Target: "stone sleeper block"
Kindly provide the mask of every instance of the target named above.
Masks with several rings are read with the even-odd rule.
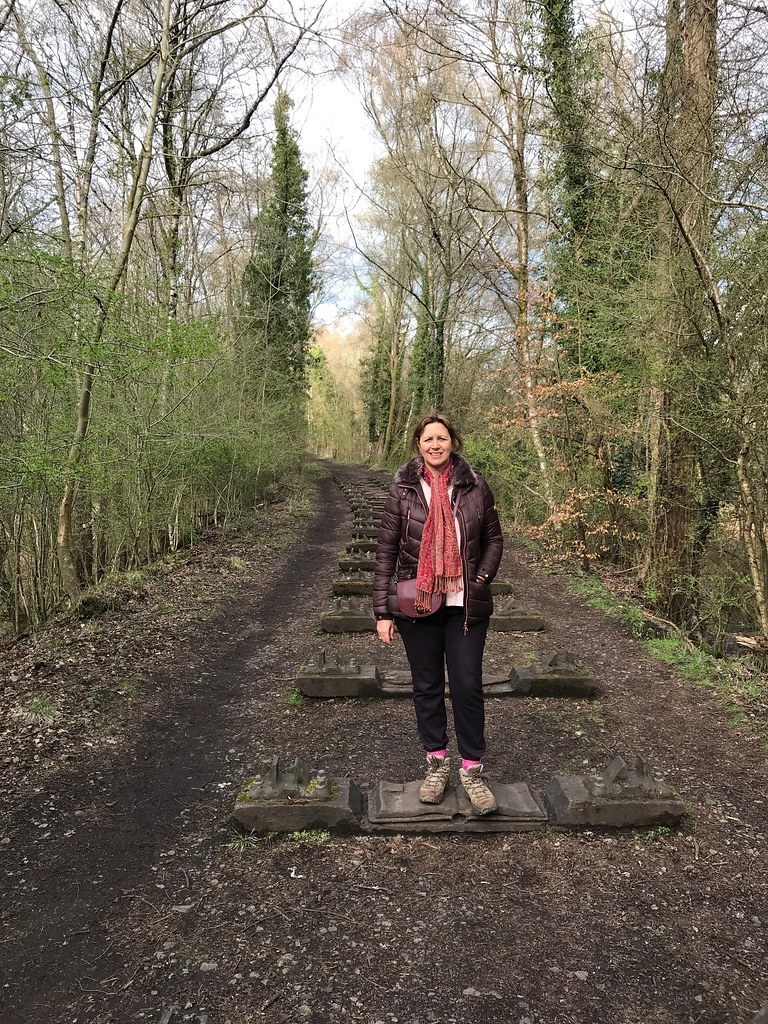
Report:
[[[341,571],[362,571],[373,572],[375,561],[372,557],[368,559],[362,558],[350,558],[344,557],[339,560],[338,566]]]
[[[375,541],[371,540],[352,540],[345,552],[345,557],[353,557],[359,553],[370,553],[375,552],[377,546]]]
[[[330,778],[329,782],[330,796],[324,800],[306,798],[296,794],[283,794],[271,799],[250,799],[247,794],[248,785],[252,780],[248,779],[236,803],[232,818],[246,830],[262,832],[290,832],[321,828],[358,828],[363,810],[362,794],[350,778]]]
[[[320,625],[322,630],[329,633],[364,632],[376,632],[376,622],[371,612],[364,614],[349,612],[330,612],[321,616]]]
[[[236,801],[232,819],[250,831],[289,832],[315,828],[335,828],[358,831],[417,832],[485,832],[534,831],[549,823],[561,827],[642,827],[679,822],[686,812],[681,799],[639,757],[631,767],[618,755],[598,779],[590,776],[554,776],[543,799],[525,783],[507,784],[488,782],[499,804],[499,811],[486,816],[475,815],[461,786],[449,786],[440,805],[421,804],[418,798],[420,782],[379,782],[370,793],[366,819],[362,794],[350,778],[329,778],[323,769],[310,776],[297,758],[286,764],[274,756],[267,777],[259,775],[246,779]],[[768,1024],[758,1017],[755,1024]]]
[[[543,672],[536,669],[520,669],[512,673],[508,681],[512,692],[519,696],[544,697],[561,697],[592,698],[599,695],[599,689],[594,679],[585,672]]]
[[[545,678],[536,676],[520,679],[514,677],[523,675],[524,669],[517,673],[513,672],[512,677],[508,676],[485,675],[483,683],[483,690],[486,695],[494,697],[511,696],[521,698],[534,698],[557,697],[583,699],[599,696],[599,689],[594,680],[577,678],[573,680],[559,677],[553,682]],[[410,672],[396,670],[387,673],[383,679],[381,696],[392,697],[411,696],[413,691]],[[446,677],[446,687],[448,690],[448,682]]]
[[[513,592],[512,584],[505,580],[496,579],[490,585],[491,594],[494,596],[511,596]]]
[[[566,826],[647,827],[660,824],[672,825],[677,823],[686,815],[683,801],[676,796],[662,797],[602,797],[594,795],[587,787],[587,778],[582,776],[555,776],[550,782],[544,796],[544,804],[553,824]]]
[[[380,697],[382,692],[382,679],[374,665],[362,665],[358,674],[326,672],[313,672],[311,668],[303,669],[296,678],[296,684],[302,693],[309,697],[320,698],[347,697],[373,698]]]
[[[338,580],[333,582],[332,589],[334,594],[340,596],[345,596],[372,595],[373,588],[373,584],[372,580],[368,581],[362,580]]]
[[[490,782],[490,787],[498,802],[498,811],[483,817],[475,814],[462,787],[449,786],[440,805],[422,804],[418,798],[421,782],[406,783],[380,782],[369,795],[368,812],[368,826],[373,832],[380,829],[417,832],[490,832],[529,831],[543,828],[547,823],[547,815],[540,798],[524,783],[508,785]]]
[[[499,632],[524,632],[539,631],[545,629],[545,619],[537,612],[530,612],[522,610],[518,612],[493,614],[490,619],[490,629]]]

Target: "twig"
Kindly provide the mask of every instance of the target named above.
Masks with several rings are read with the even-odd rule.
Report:
[[[84,962],[91,966],[96,963],[106,955],[114,945],[114,941],[112,941],[104,951],[97,957],[94,960],[90,961],[84,959]],[[75,934],[84,934],[76,932]]]
[[[124,899],[129,898],[137,899],[145,903],[153,909],[156,913],[160,913],[159,909],[153,904],[143,896],[139,894],[125,894],[120,897],[120,899]]]
[[[667,619],[654,615],[646,609],[640,608],[641,613],[645,619],[652,623],[673,631],[677,629],[674,623]]]
[[[130,979],[123,984],[118,991],[123,991],[130,987],[133,983],[135,977],[139,970],[141,966],[141,961],[135,969]]]
[[[106,991],[100,988],[88,988],[83,985],[80,979],[78,979],[78,986],[82,992],[110,996],[118,995],[120,990],[112,991]],[[116,978],[110,978],[103,983],[114,981]],[[92,981],[96,979],[88,979]]]

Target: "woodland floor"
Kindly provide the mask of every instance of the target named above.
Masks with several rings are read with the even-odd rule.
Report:
[[[240,781],[276,753],[304,753],[309,762],[368,787],[380,779],[416,779],[421,760],[409,701],[319,701],[293,707],[287,702],[298,667],[323,644],[389,668],[405,668],[402,648],[386,651],[374,636],[319,638],[317,630],[352,519],[342,493],[324,471],[312,514],[300,514],[294,503],[266,506],[251,533],[207,542],[155,569],[133,599],[88,621],[57,622],[37,636],[1,647],[2,717],[0,724],[0,1024],[157,1024],[170,1006],[181,1007],[173,1023],[208,1012],[211,1024],[363,1022],[377,1024],[747,1024],[768,997],[768,805],[765,743],[751,726],[731,724],[713,691],[697,686],[650,658],[641,644],[509,543],[502,569],[524,603],[543,612],[550,628],[543,635],[489,635],[486,668],[495,674],[548,649],[570,649],[591,667],[605,691],[598,702],[488,700],[489,772],[500,781],[526,781],[541,791],[552,774],[602,768],[614,754],[644,754],[684,798],[691,811],[682,829],[466,836],[305,836],[240,843],[227,822]],[[49,726],[25,724],[19,714],[41,690],[54,700],[58,718]]]

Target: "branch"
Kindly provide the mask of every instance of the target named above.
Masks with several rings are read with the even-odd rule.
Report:
[[[0,13],[0,34],[2,33],[14,12],[15,4],[16,0],[9,0],[6,9]]]
[[[718,324],[721,339],[727,350],[728,334],[728,327],[727,318],[718,286],[711,269],[704,255],[686,226],[666,187],[660,182],[655,182],[656,186],[665,198],[683,238],[688,248],[699,276],[703,284],[713,307]]]
[[[279,60],[270,79],[247,110],[240,124],[220,141],[206,148],[197,151],[194,155],[195,161],[214,155],[224,149],[248,130],[255,114],[270,92],[277,81],[285,66],[294,54],[306,34],[316,25],[325,4],[319,8],[315,18],[309,25],[300,27],[298,34],[288,49]]]

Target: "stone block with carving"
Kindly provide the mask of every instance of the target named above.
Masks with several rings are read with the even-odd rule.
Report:
[[[538,631],[545,628],[545,622],[540,613],[526,609],[520,605],[514,597],[503,597],[494,601],[494,612],[490,619],[490,628],[498,632],[521,632]]]
[[[369,555],[376,552],[376,540],[362,539],[352,539],[343,554],[344,557],[358,557],[362,555]]]
[[[483,817],[475,814],[462,787],[452,785],[447,788],[442,802],[438,805],[422,804],[419,800],[420,781],[405,783],[379,782],[368,797],[368,826],[372,831],[449,832],[507,832],[530,831],[543,828],[548,819],[540,797],[524,783],[508,784],[489,782],[498,804],[498,811]]]
[[[412,698],[413,694],[413,686],[410,671],[406,670],[394,670],[387,672],[382,682],[382,690],[381,695],[384,697],[407,697]]]
[[[546,655],[539,661],[526,668],[512,669],[508,681],[511,687],[511,693],[518,696],[592,698],[599,692],[596,682],[584,665],[570,652],[555,652]],[[488,692],[493,693],[493,687],[489,685]]]
[[[373,577],[371,572],[357,570],[343,573],[333,584],[333,593],[338,596],[361,595],[371,595],[373,590]]]
[[[338,653],[328,656],[323,648],[313,659],[301,668],[296,679],[296,686],[308,697],[381,697],[382,680],[374,665],[360,665],[354,657],[346,658]]]
[[[372,553],[361,553],[354,555],[345,555],[340,558],[338,564],[339,569],[343,572],[363,571],[364,572],[373,572],[375,565],[375,559]]]
[[[544,795],[544,802],[552,823],[565,826],[646,827],[662,824],[669,825],[678,823],[686,813],[684,803],[659,775],[650,772],[645,761],[639,756],[631,768],[621,756],[617,756],[600,776],[554,776]]]
[[[506,580],[497,578],[490,584],[490,588],[492,595],[501,597],[502,596],[511,596],[513,593],[512,583]]]
[[[352,535],[361,536],[367,535],[367,539],[377,540],[380,524],[380,518],[372,517],[358,518],[354,519],[352,526]]]
[[[555,697],[589,699],[599,695],[599,690],[595,682],[582,665],[566,653],[551,655],[538,664],[518,671],[513,668],[508,675],[497,675],[485,674],[483,680],[483,693],[490,697],[505,697],[534,698]],[[390,670],[383,679],[381,695],[387,697],[412,696],[412,683],[410,673],[406,670]]]
[[[297,757],[285,763],[277,756],[273,756],[267,775],[256,775],[246,779],[237,797],[232,817],[234,821],[248,831],[271,832],[290,832],[321,828],[358,828],[363,811],[362,795],[351,779],[344,777],[329,777],[325,769],[307,771]]]
[[[321,616],[321,628],[328,633],[361,632],[376,632],[376,624],[373,614],[370,600],[364,597],[345,596],[335,598],[331,609]]]

